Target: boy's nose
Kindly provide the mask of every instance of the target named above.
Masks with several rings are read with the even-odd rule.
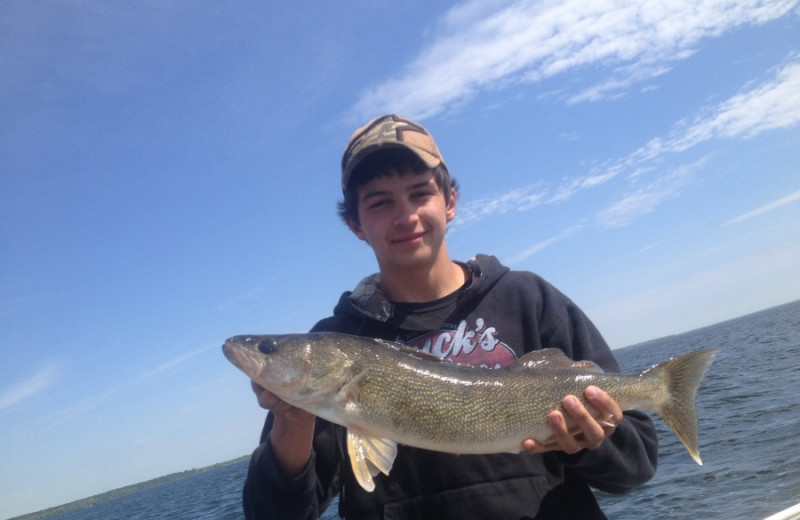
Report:
[[[416,206],[408,202],[404,202],[396,205],[396,212],[394,218],[394,225],[402,225],[410,223],[415,223],[417,219],[417,215]]]

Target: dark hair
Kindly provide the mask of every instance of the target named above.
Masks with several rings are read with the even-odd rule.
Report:
[[[402,148],[392,148],[386,150],[373,153],[362,160],[353,171],[344,194],[344,200],[338,203],[338,214],[346,224],[349,220],[359,224],[358,207],[358,189],[375,177],[389,176],[395,173],[403,176],[407,173],[418,174],[426,172],[430,169],[418,156],[409,150]],[[451,189],[458,191],[458,184],[455,179],[451,178],[445,165],[441,164],[433,169],[435,182],[444,195],[446,204],[450,202]]]

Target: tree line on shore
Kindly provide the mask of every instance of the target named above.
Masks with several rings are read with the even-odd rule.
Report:
[[[89,497],[39,511],[15,517],[8,520],[40,520],[58,514],[91,507],[98,503],[138,492],[147,489],[159,486],[170,482],[215,469],[240,462],[250,457],[247,455],[236,459],[196,469],[192,469],[167,475],[139,483],[115,489]]]

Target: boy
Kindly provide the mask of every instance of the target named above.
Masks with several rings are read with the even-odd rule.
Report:
[[[534,273],[511,271],[493,257],[480,255],[465,263],[451,261],[445,239],[446,225],[456,217],[457,188],[431,135],[420,125],[397,115],[377,117],[352,135],[342,158],[342,185],[344,199],[339,208],[341,217],[358,238],[370,244],[380,272],[364,279],[352,292],[344,292],[331,317],[318,321],[312,331],[330,331],[395,340],[462,363],[494,368],[508,364],[533,349],[560,348],[569,358],[592,360],[607,371],[620,371],[616,361],[596,328],[574,303]],[[347,519],[582,519],[605,519],[588,486],[614,493],[624,493],[653,477],[657,460],[657,438],[652,422],[642,412],[624,412],[601,388],[589,387],[584,394],[597,410],[609,416],[612,426],[597,423],[574,395],[563,398],[563,408],[547,415],[553,434],[546,446],[528,438],[520,447],[521,454],[453,455],[400,446],[390,475],[375,478],[376,490],[366,493],[355,481],[346,453],[344,429],[290,406],[254,383],[260,406],[270,410],[258,449],[253,454],[244,490],[244,508],[247,519],[316,519],[340,490],[339,513]],[[579,431],[567,432],[564,413],[574,419]]]

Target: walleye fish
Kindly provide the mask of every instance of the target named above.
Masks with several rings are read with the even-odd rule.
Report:
[[[697,464],[701,464],[694,399],[702,377],[718,351],[700,350],[664,361],[636,375],[607,373],[591,361],[573,361],[556,348],[532,351],[506,367],[491,369],[458,364],[394,342],[335,333],[314,333],[266,336],[238,336],[228,339],[222,348],[227,358],[250,378],[290,404],[347,428],[348,455],[356,478],[365,490],[374,490],[373,477],[380,472],[389,475],[399,444],[458,454],[520,453],[523,440],[532,438],[545,443],[552,433],[545,417],[550,411],[560,409],[564,395],[576,395],[596,417],[597,412],[582,398],[586,386],[597,385],[614,398],[623,410],[638,408],[656,412],[672,428]]]

